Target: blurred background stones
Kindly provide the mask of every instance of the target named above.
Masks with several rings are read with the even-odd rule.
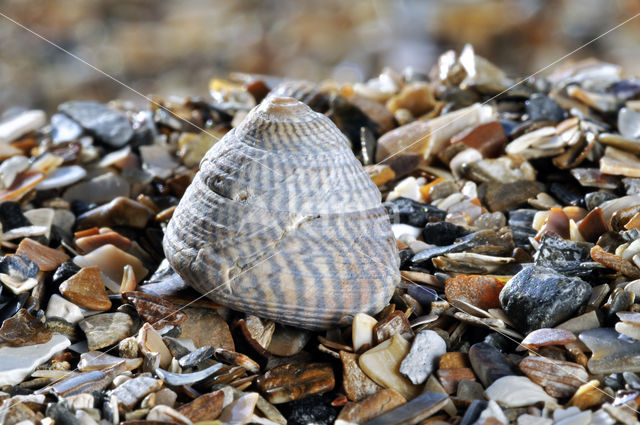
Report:
[[[347,2],[341,0],[307,1],[254,0],[233,2],[196,0],[178,2],[91,0],[84,1],[68,0],[0,0],[0,11],[145,94],[171,95],[207,95],[207,81],[213,76],[235,71],[269,74],[319,81],[330,77],[340,81],[360,81],[375,75],[386,65],[401,70],[408,65],[424,73],[435,63],[439,54],[450,47],[458,51],[467,42],[473,44],[477,53],[491,60],[511,75],[522,75],[536,71],[640,11],[640,2],[633,0],[606,2],[599,0],[404,0],[379,0]],[[140,97],[8,21],[0,17],[0,112],[11,106],[38,107],[52,111],[59,103],[71,99],[93,99],[101,101],[122,98],[144,103]],[[640,74],[640,47],[637,43],[640,23],[637,19],[588,46],[571,57],[577,59],[593,56],[619,64],[630,74]]]

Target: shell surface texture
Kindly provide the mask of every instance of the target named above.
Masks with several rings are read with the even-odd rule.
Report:
[[[244,121],[210,149],[201,162],[199,171],[180,202],[167,228],[163,243],[168,261],[190,286],[215,301],[234,310],[252,314],[287,325],[316,330],[349,323],[356,312],[376,313],[386,306],[399,280],[399,256],[387,213],[381,204],[379,191],[350,150],[348,140],[327,117],[313,111],[303,103],[284,97],[269,97],[248,114]]]

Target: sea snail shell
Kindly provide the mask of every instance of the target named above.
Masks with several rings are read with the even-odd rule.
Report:
[[[380,193],[351,152],[348,141],[330,120],[302,103],[290,98],[270,96],[250,112],[241,124],[227,134],[209,150],[201,162],[199,171],[180,202],[168,226],[163,244],[169,262],[188,284],[215,301],[232,309],[297,327],[318,330],[349,322],[356,312],[377,313],[388,303],[399,280],[399,258],[388,216],[380,201]]]

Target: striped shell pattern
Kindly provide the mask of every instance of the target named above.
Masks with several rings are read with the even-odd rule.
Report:
[[[399,257],[387,214],[380,201],[380,193],[351,152],[348,141],[328,118],[291,98],[269,97],[252,110],[241,124],[224,136],[203,158],[199,171],[183,197],[168,226],[163,244],[169,262],[190,286],[224,306],[284,324],[316,330],[348,323],[356,312],[377,313],[388,303],[399,280]]]

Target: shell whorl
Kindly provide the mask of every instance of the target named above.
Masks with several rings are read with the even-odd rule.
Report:
[[[270,97],[252,110],[240,125],[226,135],[203,158],[199,171],[180,202],[167,229],[164,241],[165,252],[172,266],[195,289],[223,305],[282,323],[312,329],[324,329],[343,322],[357,312],[376,313],[386,305],[399,278],[397,250],[387,214],[380,202],[380,193],[351,152],[348,141],[329,119],[292,98]]]

